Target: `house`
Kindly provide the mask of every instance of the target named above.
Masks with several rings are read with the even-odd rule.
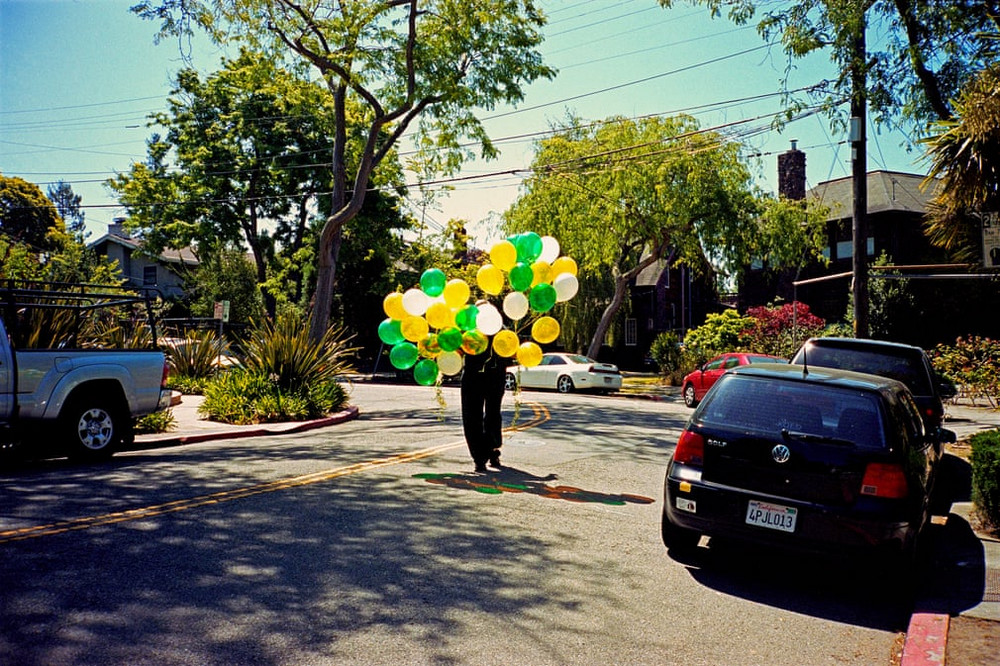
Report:
[[[195,268],[199,261],[189,247],[179,250],[165,249],[158,255],[154,257],[143,251],[141,240],[132,237],[126,232],[121,217],[108,226],[108,232],[87,245],[98,254],[116,262],[130,286],[156,288],[164,298],[172,300],[182,298],[185,294],[183,268]]]
[[[935,193],[933,185],[925,186],[926,175],[876,169],[867,173],[867,259],[870,267],[884,254],[892,265],[909,269],[892,271],[870,270],[869,293],[886,287],[890,280],[904,280],[906,300],[879,313],[886,319],[872,335],[928,347],[968,334],[997,335],[997,328],[980,314],[991,311],[1000,301],[1000,290],[975,274],[957,275],[957,270],[942,271],[949,261],[945,252],[931,245],[924,231],[925,214]],[[758,267],[749,271],[739,289],[738,306],[741,312],[750,307],[796,300],[807,304],[813,313],[830,323],[845,321],[850,303],[851,275],[853,268],[853,184],[851,176],[823,182],[805,191],[805,154],[793,146],[778,158],[779,195],[793,199],[807,197],[825,205],[830,210],[826,222],[827,241],[823,253],[830,264],[815,262],[799,270],[775,270]],[[942,272],[952,273],[948,279],[941,277]]]

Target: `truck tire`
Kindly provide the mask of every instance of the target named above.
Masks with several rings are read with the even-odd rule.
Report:
[[[115,453],[122,441],[125,429],[125,422],[117,405],[105,398],[93,397],[81,397],[70,402],[62,413],[63,432],[66,437],[70,458],[92,461],[108,459]]]

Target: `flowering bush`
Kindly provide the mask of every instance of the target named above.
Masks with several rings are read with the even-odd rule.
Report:
[[[824,319],[812,314],[808,305],[799,301],[778,306],[761,306],[748,309],[747,316],[752,323],[740,333],[739,342],[741,348],[752,352],[769,354],[786,358],[792,356],[804,339],[822,334],[826,323]]]
[[[939,344],[931,352],[930,356],[935,370],[957,386],[959,391],[958,396],[968,398],[975,404],[977,400],[986,400],[993,408],[997,407],[1000,396],[1000,342],[977,336],[971,336],[967,338],[959,337],[954,345]]]

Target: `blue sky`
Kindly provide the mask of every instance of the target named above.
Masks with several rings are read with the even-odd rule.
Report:
[[[723,127],[737,135],[758,158],[748,162],[764,190],[774,191],[777,154],[788,149],[792,138],[806,151],[808,186],[850,174],[850,151],[842,136],[832,134],[827,120],[816,115],[793,123],[780,132],[767,129],[767,115],[780,111],[779,84],[787,62],[778,48],[767,50],[753,28],[738,28],[725,19],[711,20],[704,8],[682,4],[665,11],[653,0],[541,0],[550,19],[542,52],[547,63],[561,70],[556,80],[535,82],[518,108],[501,108],[479,115],[503,152],[499,161],[467,163],[462,175],[484,177],[456,184],[453,192],[434,207],[420,209],[413,198],[413,208],[433,229],[451,217],[467,219],[478,242],[485,247],[493,236],[490,225],[479,222],[502,211],[517,197],[519,177],[488,175],[529,166],[532,156],[531,134],[542,132],[571,112],[587,120],[623,115],[691,113],[703,127]],[[82,198],[89,230],[101,234],[113,218],[124,213],[101,182],[145,157],[146,115],[163,110],[173,76],[183,65],[176,40],[154,45],[155,24],[141,20],[127,11],[136,0],[0,0],[0,172],[36,183],[44,190],[51,183],[64,179]],[[920,172],[919,153],[899,148],[906,138],[900,131],[870,131],[868,168]],[[822,55],[797,64],[789,87],[805,86],[836,74]],[[217,69],[223,54],[203,41],[194,43],[194,66],[206,73]]]

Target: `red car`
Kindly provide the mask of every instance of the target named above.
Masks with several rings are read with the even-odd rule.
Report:
[[[763,363],[787,363],[787,359],[771,355],[737,352],[720,354],[684,377],[682,384],[682,392],[685,404],[689,407],[695,407],[724,372],[731,368],[744,365]]]

